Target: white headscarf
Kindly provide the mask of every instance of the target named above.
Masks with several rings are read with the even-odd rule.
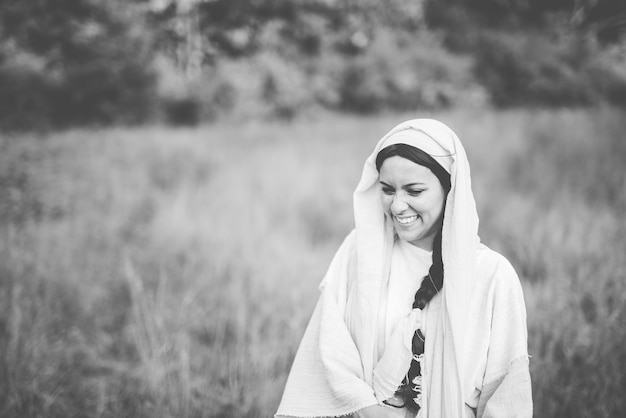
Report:
[[[375,163],[377,154],[388,145],[402,143],[422,149],[438,161],[451,174],[451,188],[447,197],[442,229],[442,257],[445,271],[440,322],[437,332],[426,335],[426,340],[435,338],[443,341],[429,341],[425,348],[425,358],[432,375],[427,379],[430,400],[428,407],[440,412],[435,416],[455,418],[463,416],[465,393],[468,389],[463,387],[464,371],[461,365],[466,364],[463,347],[465,332],[466,315],[471,291],[470,281],[478,242],[478,217],[471,187],[470,169],[464,148],[455,133],[441,122],[430,119],[415,119],[399,124],[381,139],[365,163],[362,176],[354,194],[354,206],[358,262],[357,281],[359,313],[353,312],[351,316],[357,315],[358,327],[375,326],[378,309],[378,292],[388,273],[389,250],[393,243],[393,226],[385,218],[378,190],[378,173]],[[367,332],[354,334],[361,353],[373,352],[376,359],[376,329],[371,329]],[[429,347],[443,347],[442,353],[429,353]],[[376,365],[364,361],[365,373]],[[442,367],[431,367],[438,362]]]
[[[463,366],[469,363],[464,354],[466,315],[471,294],[470,282],[478,241],[478,218],[471,188],[469,164],[464,150],[456,134],[443,123],[429,119],[416,119],[400,123],[380,140],[365,163],[361,179],[354,193],[355,232],[348,237],[337,253],[321,285],[322,294],[296,356],[277,415],[311,417],[346,415],[378,402],[372,388],[373,374],[378,358],[378,316],[389,274],[391,251],[394,239],[393,227],[386,218],[380,201],[378,181],[379,175],[374,162],[379,151],[390,144],[403,143],[417,147],[433,156],[451,175],[451,188],[447,197],[442,234],[442,257],[445,271],[441,310],[436,329],[426,331],[424,391],[428,391],[428,403],[421,405],[427,417],[460,418],[464,416],[464,400],[469,389]]]

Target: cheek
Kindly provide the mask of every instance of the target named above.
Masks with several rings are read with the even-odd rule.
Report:
[[[443,206],[443,202],[439,196],[434,196],[430,195],[432,196],[425,197],[418,203],[415,205],[420,207],[425,211],[436,217],[442,212]]]
[[[442,199],[437,199],[433,202],[432,209],[433,213],[434,213],[439,217],[443,215],[444,204],[444,200]]]

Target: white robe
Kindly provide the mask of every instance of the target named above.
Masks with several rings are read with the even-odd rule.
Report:
[[[374,379],[371,385],[366,383],[361,364],[361,357],[345,318],[351,284],[355,276],[353,270],[356,254],[354,234],[350,234],[343,243],[332,262],[321,286],[321,295],[294,361],[277,416],[319,417],[348,415],[368,406],[379,404],[392,395],[408,369],[411,357],[410,341],[414,328],[415,317],[405,316],[411,327],[402,322],[397,323],[396,337],[385,337],[384,351],[374,370]],[[465,401],[465,417],[532,417],[532,404],[527,352],[526,316],[521,286],[514,270],[504,257],[480,244],[477,254],[476,268],[472,276],[474,291],[468,314],[468,329],[465,345],[470,363],[464,365],[468,379],[464,384],[471,390]],[[436,295],[422,312],[426,344],[433,345],[437,339],[431,338],[441,306],[441,295]],[[425,364],[425,379],[435,366],[436,361]],[[430,347],[436,352],[438,347]]]

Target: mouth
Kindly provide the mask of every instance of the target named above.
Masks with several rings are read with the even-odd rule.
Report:
[[[404,225],[408,225],[413,223],[418,220],[418,215],[403,216],[399,216],[393,215],[393,217],[399,224]]]

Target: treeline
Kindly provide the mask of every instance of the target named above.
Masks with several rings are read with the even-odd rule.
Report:
[[[428,2],[426,18],[431,28],[439,28],[443,34],[445,46],[452,51],[473,55],[473,72],[475,79],[486,88],[493,103],[500,106],[530,105],[559,106],[591,105],[603,102],[621,106],[626,105],[626,3],[619,0],[445,0]]]
[[[143,121],[149,117],[155,94],[156,74],[151,68],[155,45],[151,40],[150,31],[145,24],[142,7],[132,2],[77,0],[8,0],[0,2],[0,128],[35,128],[62,127],[77,124],[129,123]]]
[[[94,0],[8,0],[0,3],[0,129],[34,129],[89,124],[132,123],[156,120],[188,125],[229,113],[244,116],[289,118],[299,113],[324,108],[366,113],[384,110],[404,110],[466,104],[566,106],[602,103],[626,104],[625,6],[620,0],[392,0],[110,0],[106,2]]]

